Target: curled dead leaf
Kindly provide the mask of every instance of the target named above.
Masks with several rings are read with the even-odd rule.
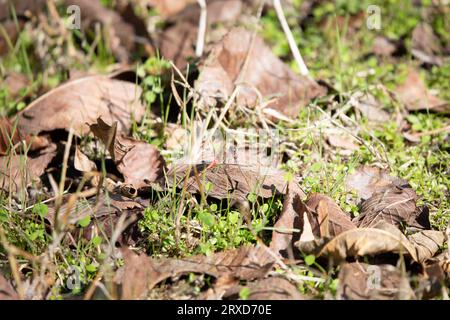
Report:
[[[352,223],[348,214],[344,213],[334,200],[327,196],[326,195],[314,193],[309,196],[306,202],[307,207],[310,209],[317,218],[319,231],[314,233],[324,237],[336,236],[343,232],[356,228],[356,226]]]
[[[180,70],[184,71],[187,63],[190,57],[195,57],[195,53],[194,49],[197,38],[200,13],[200,8],[197,3],[193,3],[180,10],[175,10],[179,12],[170,19],[174,24],[162,32],[159,36],[155,37],[156,45],[164,58],[171,60]],[[224,23],[228,21],[234,22],[241,14],[243,7],[242,0],[212,0],[206,1],[207,9],[207,29],[209,30],[212,24],[219,23]]]
[[[300,239],[300,235],[304,235],[302,239],[313,240],[314,236],[312,233],[312,229],[310,226],[305,228],[305,225],[309,225],[308,215],[306,206],[302,200],[302,194],[297,193],[288,186],[288,188],[283,203],[283,208],[280,216],[274,225],[274,229],[270,245],[270,248],[281,255],[286,256],[290,249],[292,253],[293,244]]]
[[[142,90],[133,83],[114,79],[106,76],[89,76],[68,82],[47,93],[36,100],[18,114],[18,127],[23,135],[36,135],[42,132],[73,128],[78,136],[89,133],[89,124],[95,123],[99,117],[110,123],[117,121],[117,131],[126,133],[130,128],[133,120],[140,121],[146,109],[139,101]]]
[[[24,190],[33,183],[39,181],[39,177],[43,175],[48,166],[57,153],[57,148],[55,144],[50,144],[47,148],[39,150],[40,151],[28,155],[28,157],[23,155],[16,155],[0,157],[0,190],[3,190],[7,192],[18,192]]]
[[[223,164],[219,163],[208,168],[209,163],[192,165],[186,164],[180,164],[171,168],[166,175],[166,181],[169,187],[174,185],[182,189],[186,184],[186,190],[192,193],[199,193],[201,189],[206,195],[214,198],[221,199],[246,200],[248,195],[252,193],[260,197],[269,198],[276,194],[286,194],[286,189],[288,184],[284,178],[284,172],[280,170],[267,167],[248,166],[239,164]],[[299,192],[303,193],[294,183],[292,188],[296,188]],[[207,187],[209,184],[211,188]]]
[[[408,239],[413,245],[415,249],[417,257],[417,262],[423,262],[427,260],[432,258],[439,250],[444,244],[445,240],[445,236],[443,232],[434,230],[423,230],[425,231],[418,232],[408,237]]]
[[[89,126],[94,135],[102,141],[115,162],[119,171],[124,175],[124,184],[131,185],[137,189],[147,187],[152,183],[162,178],[165,164],[164,160],[155,146],[143,141],[139,141],[132,138],[117,134],[117,121],[110,125],[98,117],[97,122]]]
[[[82,152],[78,146],[77,146],[75,151],[74,162],[74,166],[76,170],[83,172],[87,172],[96,171],[97,169],[96,164],[92,161]]]
[[[10,120],[5,117],[0,117],[0,156],[6,155],[9,149],[12,149],[11,144],[13,146],[17,144],[22,140],[19,132],[17,128],[12,124]]]
[[[241,86],[237,96],[237,104],[252,107],[259,105],[269,98],[277,97],[276,101],[265,106],[279,111],[288,116],[296,117],[301,107],[305,105],[312,99],[324,95],[325,89],[309,78],[295,74],[292,70],[273,54],[270,48],[264,44],[263,40],[253,33],[238,27],[227,34],[214,46],[206,59],[200,67],[200,74],[195,84],[195,88],[200,94],[200,105],[213,106],[219,101],[227,101],[234,90],[237,83]],[[260,98],[266,99],[261,102]]]
[[[442,65],[443,61],[441,55],[443,51],[439,38],[435,35],[431,26],[424,22],[418,24],[414,29],[412,35],[412,55],[419,60],[424,63],[435,65]]]
[[[414,261],[418,261],[416,250],[401,231],[394,226],[384,221],[381,221],[372,228],[357,228],[346,231],[338,235],[325,243],[317,242],[317,244],[297,242],[296,245],[301,251],[331,258],[337,263],[343,261],[348,257],[364,256],[367,255],[371,256],[389,252],[410,255]]]
[[[77,5],[80,9],[83,15],[82,22],[82,26],[87,27],[92,26],[96,23],[101,23],[105,29],[109,38],[107,42],[116,58],[122,62],[128,62],[130,59],[130,53],[134,48],[136,37],[134,27],[126,21],[116,12],[103,6],[99,0],[65,0],[66,5]]]
[[[12,286],[10,282],[4,277],[2,273],[0,273],[0,300],[18,300],[19,296]]]
[[[339,286],[337,292],[337,299],[364,300],[396,300],[415,299],[414,293],[410,286],[408,279],[400,270],[391,265],[371,265],[358,262],[342,264],[339,276]]]
[[[395,91],[400,101],[405,105],[406,109],[410,111],[423,110],[428,110],[437,112],[448,113],[450,112],[450,103],[430,94],[425,84],[416,70],[410,69],[408,72],[407,77],[405,82],[397,87]]]
[[[265,247],[259,245],[257,246],[246,246],[236,249],[232,249],[216,253],[210,256],[201,255],[177,259],[175,258],[168,258],[154,259],[143,254],[138,257],[133,253],[127,253],[124,255],[125,261],[124,268],[118,270],[115,282],[120,284],[126,290],[122,292],[122,296],[135,296],[143,297],[147,291],[152,289],[159,283],[166,279],[177,277],[184,274],[192,273],[207,274],[217,278],[223,277],[229,275],[242,280],[251,280],[264,277],[270,270],[273,266],[274,260]],[[134,272],[126,273],[126,270]]]
[[[149,203],[137,198],[131,199],[120,194],[113,193],[105,194],[101,193],[98,197],[92,197],[88,199],[79,199],[74,195],[65,196],[63,203],[59,209],[57,218],[60,225],[68,226],[71,231],[71,238],[66,240],[71,244],[75,244],[77,240],[83,238],[89,241],[97,235],[110,239],[114,231],[118,228],[120,228],[117,242],[122,245],[134,245],[140,236],[137,224],[142,215],[143,210]],[[49,206],[48,213],[45,217],[50,226],[54,226],[56,210],[55,206]],[[87,219],[88,224],[80,229],[79,222]],[[71,228],[74,226],[78,228]]]
[[[293,193],[288,190],[288,192],[283,203],[283,209],[280,217],[275,224],[270,247],[276,252],[286,256],[286,250],[292,250],[292,246],[297,240],[301,243],[307,243],[321,237],[328,238],[357,227],[350,221],[349,216],[344,213],[334,201],[333,199],[321,194],[311,194],[304,203],[301,199],[301,195],[297,193]]]
[[[371,227],[380,221],[383,220],[396,226],[401,227],[405,225],[421,228],[430,228],[430,224],[427,218],[423,219],[421,215],[426,212],[417,207],[416,202],[418,197],[414,190],[407,188],[403,188],[395,186],[390,186],[384,190],[376,192],[370,198],[363,202],[360,213],[353,221],[359,228]]]
[[[347,176],[345,183],[347,189],[350,190],[356,191],[360,199],[366,200],[370,198],[374,192],[380,191],[392,185],[401,186],[407,186],[407,181],[396,177],[390,176],[386,170],[381,169],[377,167],[365,166],[365,165],[357,168],[354,172]]]

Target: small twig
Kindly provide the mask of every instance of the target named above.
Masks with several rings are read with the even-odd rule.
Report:
[[[198,3],[201,9],[199,23],[198,33],[196,47],[196,51],[195,53],[197,57],[201,57],[202,56],[204,47],[206,30],[207,20],[207,13],[206,0],[197,0]]]
[[[308,76],[309,74],[308,68],[306,66],[298,48],[295,42],[295,40],[286,19],[284,13],[280,0],[273,0],[273,4],[278,17],[289,44],[290,48],[299,68],[300,74],[304,76]]]

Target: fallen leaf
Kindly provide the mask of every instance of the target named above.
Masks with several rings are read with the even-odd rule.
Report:
[[[275,224],[271,242],[270,248],[283,256],[287,256],[288,250],[293,248],[295,242],[307,243],[321,237],[326,237],[335,236],[345,231],[352,229],[357,227],[350,221],[350,219],[331,198],[321,194],[311,194],[304,203],[301,199],[302,194],[292,193],[288,190],[283,203],[283,209],[280,217]]]
[[[9,95],[12,98],[17,98],[23,90],[27,88],[30,84],[30,82],[28,78],[25,74],[16,72],[11,72],[9,73],[8,73],[5,79],[4,84],[5,85]]]
[[[408,278],[398,269],[391,265],[384,264],[382,265],[371,265],[358,262],[342,264],[339,274],[339,286],[337,292],[337,299],[354,300],[396,300],[415,299],[414,293],[409,284]]]
[[[423,262],[433,257],[444,244],[445,240],[445,236],[443,232],[439,231],[431,230],[423,230],[425,231],[418,232],[408,237],[408,239],[413,245],[416,251],[417,258],[418,262]]]
[[[124,177],[124,183],[132,186],[137,189],[149,186],[152,183],[162,178],[165,164],[164,160],[155,146],[143,141],[139,141],[123,135],[117,135],[117,122],[110,125],[99,118],[96,123],[90,126],[92,131],[105,145],[110,154],[117,165],[118,171],[122,173]]]
[[[155,39],[156,47],[158,47],[162,57],[172,61],[183,72],[190,57],[195,57],[195,47],[197,39],[200,11],[200,6],[196,3],[187,6],[176,15],[167,21],[169,22],[173,21],[174,25],[166,29]],[[212,0],[206,1],[207,7],[207,30],[211,29],[211,24],[224,23],[228,21],[235,21],[241,14],[243,5],[241,0]]]
[[[419,73],[412,69],[410,69],[405,82],[397,87],[395,91],[400,101],[405,105],[406,109],[410,111],[423,110],[428,110],[437,112],[450,113],[450,104],[433,95],[429,93],[425,84],[420,77]]]
[[[345,184],[347,189],[356,191],[360,199],[366,200],[371,197],[374,192],[380,191],[388,187],[393,185],[398,186],[407,186],[407,181],[396,177],[390,176],[387,171],[384,170],[377,167],[369,166],[364,165],[359,167],[352,173],[346,177]]]
[[[240,90],[236,100],[239,105],[254,107],[263,103],[258,98],[259,94],[265,99],[277,97],[276,101],[270,103],[265,106],[281,112],[288,116],[296,117],[301,107],[305,105],[312,99],[325,94],[325,89],[309,78],[295,74],[291,69],[272,53],[271,49],[267,46],[259,36],[242,28],[238,28],[231,31],[220,41],[214,46],[206,59],[200,66],[200,74],[194,86],[201,96],[199,104],[212,107],[219,101],[223,102],[228,100],[234,89],[237,81],[239,82]]]
[[[398,49],[398,45],[393,41],[385,37],[381,36],[378,36],[374,38],[372,49],[373,53],[377,56],[388,57],[392,56]]]
[[[12,17],[12,13],[10,9],[10,5],[12,4],[14,8],[14,12],[17,17],[23,17],[29,14],[33,14],[34,15],[38,12],[42,10],[45,6],[46,0],[36,0],[18,1],[0,0],[0,20],[3,20]]]
[[[304,252],[317,254],[317,256],[322,256],[332,258],[337,263],[343,261],[348,257],[352,257],[369,255],[371,256],[388,252],[405,254],[411,256],[414,261],[418,261],[417,255],[414,247],[403,234],[401,231],[394,226],[384,221],[381,221],[372,228],[358,228],[349,230],[342,233],[327,242],[314,244],[297,242],[296,245],[300,250]]]
[[[274,225],[274,229],[270,245],[270,248],[277,253],[279,253],[283,256],[287,256],[288,254],[287,250],[292,250],[294,243],[299,240],[301,235],[303,235],[302,240],[313,240],[314,238],[311,227],[305,229],[305,224],[309,224],[308,211],[305,204],[301,199],[303,193],[299,194],[292,190],[288,187],[283,203],[283,208],[280,216]]]
[[[299,291],[296,285],[293,284],[286,279],[281,277],[271,277],[262,279],[242,285],[236,286],[230,289],[225,292],[224,297],[231,299],[239,299],[239,293],[243,288],[247,288],[249,290],[249,294],[247,300],[305,300],[305,298]]]
[[[92,161],[83,153],[82,152],[78,146],[77,146],[75,151],[74,162],[74,166],[76,170],[83,172],[87,172],[96,171],[97,169],[96,164]]]
[[[335,130],[331,130],[326,132],[326,138],[328,142],[332,147],[336,148],[340,148],[345,150],[354,151],[359,149],[358,141],[352,136],[348,134],[344,133],[337,133]]]
[[[274,260],[265,247],[259,245],[257,246],[244,246],[237,249],[232,249],[216,253],[210,256],[201,255],[177,259],[175,258],[168,258],[154,259],[143,254],[138,257],[131,258],[132,254],[127,253],[124,267],[118,270],[115,282],[124,285],[124,279],[128,279],[125,284],[127,295],[138,293],[140,297],[146,290],[150,290],[165,279],[177,277],[190,273],[207,274],[217,278],[223,277],[229,275],[242,280],[251,280],[261,278],[267,275],[267,274],[273,266]],[[125,267],[135,272],[126,276]]]
[[[14,126],[8,118],[0,116],[0,156],[6,155],[11,148],[17,144],[22,140],[19,131],[16,126]]]
[[[27,187],[36,182],[39,181],[39,177],[43,175],[48,166],[57,153],[55,144],[50,144],[47,148],[39,150],[38,152],[31,154],[28,157],[21,155],[6,156],[0,157],[0,190],[3,190],[7,192],[18,192],[23,190]]]
[[[369,122],[382,123],[384,124],[392,118],[390,114],[383,109],[380,103],[376,100],[374,96],[370,94],[361,92],[353,95],[353,103],[354,107],[362,113],[366,117]]]
[[[0,300],[19,300],[19,296],[10,283],[3,275],[4,274],[0,273]]]
[[[8,20],[6,21],[1,23],[0,26],[0,56],[2,56],[9,52],[10,49],[9,42],[13,45],[16,41],[20,31],[22,28],[24,24],[24,22],[19,20],[18,25],[13,21]]]
[[[412,55],[419,60],[424,63],[441,66],[443,62],[440,56],[443,51],[439,38],[435,35],[431,26],[424,22],[418,24],[414,29],[412,35]]]
[[[306,204],[310,211],[317,217],[319,230],[314,233],[319,233],[323,237],[336,236],[343,232],[356,228],[356,227],[351,221],[349,215],[343,212],[333,199],[325,195],[314,193],[309,196],[306,202]]]
[[[78,226],[71,229],[71,239],[65,239],[71,244],[72,239],[78,239],[83,238],[89,241],[97,235],[110,239],[114,231],[119,227],[118,223],[122,216],[125,215],[124,223],[118,237],[117,242],[122,245],[134,245],[140,237],[140,233],[138,229],[137,222],[142,216],[142,212],[149,203],[139,198],[132,199],[117,193],[102,193],[98,196],[87,199],[71,199],[71,195],[65,197],[63,203],[59,209],[58,214],[58,223],[68,226]],[[50,226],[54,226],[56,209],[54,206],[49,206],[48,212],[45,218],[48,222]],[[79,222],[85,220],[89,223],[85,226],[80,226]]]
[[[124,266],[116,272],[115,279],[114,279],[116,283],[120,284],[121,300],[129,300],[146,299],[149,289],[149,280],[158,277],[158,272],[153,269],[152,262],[153,261],[144,254],[139,255],[127,248],[122,249],[122,254],[124,261]]]
[[[138,189],[148,186],[162,177],[165,163],[164,160],[155,146],[143,141],[138,141],[131,138],[124,137],[120,137],[119,140],[121,144],[126,146],[129,150],[124,156],[121,161],[117,166],[117,169],[124,175],[124,183],[131,185]]]
[[[36,100],[18,114],[18,127],[23,135],[36,135],[42,132],[73,128],[78,135],[83,135],[89,132],[89,124],[95,123],[99,117],[110,123],[118,122],[117,128],[118,132],[127,132],[130,128],[133,120],[140,121],[144,114],[146,108],[138,101],[142,92],[141,88],[132,83],[109,78],[105,76],[91,76],[68,82],[47,93]]]
[[[65,0],[66,5],[77,5],[80,9],[82,16],[81,22],[84,27],[92,26],[96,23],[101,23],[106,29],[108,37],[108,43],[113,53],[117,59],[125,63],[130,61],[130,54],[134,47],[136,39],[135,31],[132,25],[123,20],[121,16],[116,12],[103,6],[99,0]]]
[[[195,0],[148,0],[148,4],[156,9],[157,12],[164,17],[169,17],[174,15],[180,12],[188,5],[197,1]]]
[[[359,228],[369,227],[373,226],[382,220],[394,225],[400,228],[405,225],[409,225],[414,227],[429,228],[429,221],[428,225],[422,226],[416,223],[416,219],[422,211],[416,204],[418,197],[414,190],[410,188],[403,188],[396,186],[392,186],[381,191],[375,192],[372,197],[362,203],[360,214],[353,221]]]
[[[280,170],[266,167],[258,167],[251,165],[248,166],[240,164],[222,164],[220,163],[208,169],[208,163],[204,164],[180,164],[170,169],[166,175],[166,182],[169,187],[176,186],[181,189],[186,185],[186,191],[193,193],[199,193],[201,189],[208,196],[218,199],[246,200],[247,196],[252,193],[260,197],[269,198],[276,194],[286,194],[286,188],[288,184],[284,178],[284,172]],[[290,185],[302,194],[302,191],[294,184]],[[211,189],[206,193],[208,183],[211,184]]]

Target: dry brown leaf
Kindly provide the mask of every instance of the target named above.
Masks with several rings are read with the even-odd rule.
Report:
[[[195,56],[195,46],[197,38],[200,12],[199,4],[195,3],[186,7],[171,19],[176,23],[162,32],[162,34],[155,39],[156,45],[163,57],[174,62],[174,63],[180,70],[184,71],[189,58]],[[206,2],[207,6],[207,28],[209,29],[213,23],[223,23],[229,21],[234,21],[240,16],[242,9],[242,0],[213,0]]]
[[[309,221],[312,217],[308,217],[308,210],[301,198],[302,198],[303,193],[300,194],[294,191],[289,186],[283,202],[283,209],[280,216],[274,226],[270,247],[274,252],[279,253],[284,256],[286,256],[288,252],[285,250],[292,250],[294,243],[299,240],[302,235],[302,240],[313,240],[314,236]],[[293,231],[298,228],[297,232]],[[309,224],[309,227],[304,227]]]
[[[125,223],[122,227],[119,238],[117,240],[120,245],[134,245],[140,236],[137,224],[142,215],[144,209],[149,203],[139,198],[131,199],[120,194],[110,193],[106,195],[102,193],[98,197],[94,197],[87,199],[78,199],[73,203],[70,195],[64,198],[64,202],[59,210],[58,219],[60,224],[77,226],[78,222],[87,216],[92,217],[89,225],[83,228],[76,228],[72,230],[71,235],[74,240],[83,238],[89,241],[96,235],[100,235],[110,239],[113,232],[118,227],[118,222],[122,215],[125,215]],[[54,224],[56,208],[50,205],[46,219],[50,225]],[[66,239],[69,243],[71,239]]]
[[[400,101],[405,105],[406,109],[411,111],[422,110],[428,110],[437,112],[450,113],[450,103],[439,98],[429,93],[425,84],[416,70],[410,68],[405,82],[397,87],[395,91]]]
[[[0,156],[3,156],[7,154],[8,150],[12,149],[11,144],[14,146],[22,140],[18,129],[12,124],[10,120],[5,117],[0,116]]]
[[[66,5],[79,5],[82,16],[81,22],[84,27],[88,27],[92,26],[96,23],[101,23],[106,29],[108,37],[108,43],[115,57],[122,62],[129,62],[131,52],[134,48],[136,37],[134,27],[127,22],[123,20],[121,16],[116,12],[103,6],[99,0],[65,0]]]
[[[19,34],[20,30],[23,26],[24,22],[23,21],[19,21],[19,29],[17,26],[15,22],[13,21],[9,21],[9,20],[0,24],[0,56],[2,56],[6,54],[10,49],[9,43],[10,41],[13,45],[15,43]],[[4,36],[6,35],[7,37]]]
[[[288,192],[283,203],[283,210],[280,217],[275,224],[270,247],[276,252],[286,256],[287,250],[293,249],[293,245],[297,240],[301,243],[307,243],[321,237],[328,238],[357,227],[350,221],[350,219],[331,198],[321,194],[313,194],[309,196],[306,202],[301,201],[301,194],[295,193],[291,193],[288,189]]]
[[[224,297],[231,299],[239,298],[239,292],[244,288],[249,288],[249,293],[248,300],[305,300],[305,298],[299,291],[296,285],[293,284],[284,278],[278,277],[270,277],[268,278],[262,279],[252,282],[246,284],[245,286],[241,285],[236,286],[226,291]]]
[[[18,300],[19,296],[10,283],[3,275],[0,271],[0,300]]]
[[[83,172],[87,172],[96,171],[97,169],[96,164],[92,161],[82,152],[78,146],[77,146],[75,151],[74,160],[74,168],[79,171]]]
[[[143,90],[133,83],[112,79],[106,76],[91,76],[68,82],[47,93],[36,100],[18,114],[18,127],[23,135],[36,135],[41,132],[73,128],[78,135],[83,135],[89,132],[89,124],[95,123],[99,117],[110,123],[118,121],[118,132],[127,132],[131,126],[133,120],[140,121],[145,112],[145,107],[138,101]]]
[[[3,20],[12,17],[12,13],[10,9],[10,4],[13,4],[14,8],[14,12],[17,17],[22,17],[26,16],[30,14],[35,14],[43,9],[45,6],[46,0],[34,0],[20,1],[0,0],[0,20]]]
[[[440,56],[443,51],[439,38],[435,35],[431,26],[424,22],[418,24],[414,29],[412,35],[412,55],[419,60],[424,63],[441,66],[443,62]]]
[[[339,148],[343,149],[347,151],[354,151],[359,149],[358,142],[355,138],[348,134],[344,133],[337,133],[333,131],[329,132],[326,133],[326,138],[328,142],[331,146],[335,148]]]
[[[439,254],[435,257],[431,261],[437,263],[442,270],[442,271],[445,275],[447,279],[450,279],[450,255],[448,251],[447,251]]]
[[[414,190],[407,188],[403,188],[395,186],[391,186],[384,190],[376,192],[367,200],[363,202],[360,213],[353,221],[359,228],[371,227],[383,220],[400,228],[401,227],[407,225],[420,228],[430,228],[428,219],[421,219],[420,216],[424,211],[416,206],[416,201],[418,197]],[[419,221],[424,224],[420,226]]]
[[[155,146],[143,141],[134,140],[134,139],[126,137],[120,137],[119,140],[121,144],[130,150],[125,154],[120,163],[118,163],[117,168],[124,176],[124,183],[131,185],[138,189],[148,186],[162,177],[165,163],[164,160]]]
[[[445,240],[445,236],[443,232],[439,231],[431,230],[423,230],[425,231],[418,232],[408,237],[408,239],[413,245],[416,251],[417,258],[418,262],[423,262],[433,257],[444,244]]]
[[[313,230],[316,235],[318,233],[321,237],[332,237],[348,230],[356,228],[356,227],[351,221],[349,216],[343,212],[333,199],[325,195],[316,193],[309,196],[306,204],[309,209],[317,218],[319,230],[315,231]]]
[[[93,133],[97,137],[103,142],[116,164],[118,171],[122,173],[124,177],[124,183],[132,186],[137,189],[147,187],[152,183],[158,180],[162,177],[165,164],[164,160],[155,146],[143,141],[139,141],[123,135],[116,135],[117,122],[110,125],[98,117],[97,122],[90,126]]]
[[[391,56],[397,51],[398,47],[394,42],[387,38],[382,36],[378,36],[374,38],[372,49],[374,54],[378,56],[386,57],[390,57]]]
[[[25,74],[16,72],[9,72],[6,77],[4,83],[10,97],[14,98],[18,97],[22,90],[27,88],[30,84],[30,82],[28,78]]]
[[[164,17],[169,17],[178,13],[182,11],[188,4],[194,3],[197,1],[195,0],[148,0],[148,4],[154,7],[158,13]]]
[[[371,265],[358,262],[347,263],[342,266],[339,275],[339,285],[337,293],[337,299],[364,300],[394,300],[415,299],[414,293],[409,284],[408,278],[398,269],[391,265]]]
[[[265,99],[277,97],[276,101],[268,104],[267,107],[277,110],[288,116],[296,117],[301,107],[305,105],[312,99],[324,94],[326,90],[310,78],[297,75],[291,69],[272,53],[271,49],[266,45],[260,37],[251,32],[241,28],[231,30],[221,41],[214,46],[206,59],[200,67],[200,74],[195,84],[195,88],[201,95],[200,103],[209,106],[213,106],[219,101],[223,102],[228,100],[234,90],[237,80],[241,86],[237,99],[237,104],[252,107],[264,103],[258,99],[259,93]]]
[[[305,243],[297,242],[296,245],[302,252],[311,252],[321,256],[333,258],[335,262],[345,261],[347,257],[363,256],[367,255],[371,256],[388,252],[405,254],[411,256],[413,260],[418,261],[417,255],[414,247],[403,234],[401,231],[394,226],[384,221],[381,221],[372,228],[359,228],[353,229],[343,232],[324,244],[320,243]]]
[[[287,183],[284,178],[284,172],[280,170],[266,167],[249,166],[237,164],[222,164],[220,163],[208,169],[208,164],[198,164],[194,165],[184,164],[180,164],[170,169],[166,175],[166,181],[169,187],[174,185],[180,188],[184,188],[186,178],[187,191],[194,193],[199,193],[201,189],[208,196],[219,199],[246,200],[248,194],[252,193],[264,198],[269,198],[276,194],[286,194]],[[212,189],[207,193],[205,192],[207,183],[212,183]],[[292,187],[302,194],[302,192],[293,182]]]
[[[132,256],[135,254],[127,253],[125,256],[125,264],[122,270],[118,270],[115,282],[121,284],[125,287],[128,296],[132,295],[141,297],[146,290],[150,290],[163,280],[190,273],[207,274],[217,278],[223,277],[228,275],[242,280],[251,280],[261,278],[267,275],[267,274],[273,266],[274,260],[266,247],[259,246],[244,246],[237,249],[231,249],[208,256],[201,255],[177,259],[175,258],[169,258],[153,259],[143,254],[138,257]],[[133,271],[132,274],[126,275],[126,269]],[[125,278],[127,282],[124,283]]]
[[[377,167],[365,166],[365,165],[357,168],[354,172],[347,176],[345,183],[347,189],[356,191],[361,199],[365,200],[370,198],[374,192],[380,191],[392,185],[401,186],[405,186],[408,184],[405,180],[395,177],[389,175],[387,171],[384,170]]]
[[[115,282],[119,284],[121,293],[120,298],[122,300],[129,300],[146,299],[149,291],[149,280],[158,277],[158,272],[153,269],[152,262],[153,261],[144,254],[139,255],[127,248],[123,248],[122,251],[124,262],[124,266],[118,270],[115,276]]]
[[[23,153],[24,149],[30,152],[36,151],[44,148],[48,147],[51,143],[47,136],[23,136],[16,125],[11,122],[8,118],[0,116],[0,156],[11,154],[10,151],[14,149],[15,153]]]
[[[110,155],[114,161],[120,162],[125,154],[129,150],[121,149],[116,140],[117,130],[117,122],[114,122],[110,125],[106,123],[100,116],[97,120],[97,122],[90,125],[90,129],[96,138],[97,137],[104,144]]]
[[[358,110],[367,118],[369,122],[380,123],[385,123],[391,119],[390,114],[384,110],[379,102],[375,98],[373,95],[366,93],[354,94],[355,100],[354,107]]]
[[[36,182],[39,181],[39,177],[43,175],[48,166],[57,153],[55,144],[50,144],[47,148],[43,149],[38,152],[31,154],[27,157],[20,155],[6,156],[0,157],[0,190],[3,190],[7,192],[18,192],[23,190],[27,187]]]

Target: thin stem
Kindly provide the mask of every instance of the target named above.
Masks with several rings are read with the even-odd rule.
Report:
[[[286,19],[280,0],[273,0],[273,4],[278,17],[289,44],[290,48],[295,59],[297,63],[301,74],[305,76],[310,75],[307,66],[306,66],[298,48],[296,44],[292,33]]]
[[[201,57],[202,56],[204,47],[206,30],[207,19],[207,15],[206,0],[197,0],[198,3],[201,9],[199,23],[198,33],[196,47],[196,51],[195,53],[197,57]]]

